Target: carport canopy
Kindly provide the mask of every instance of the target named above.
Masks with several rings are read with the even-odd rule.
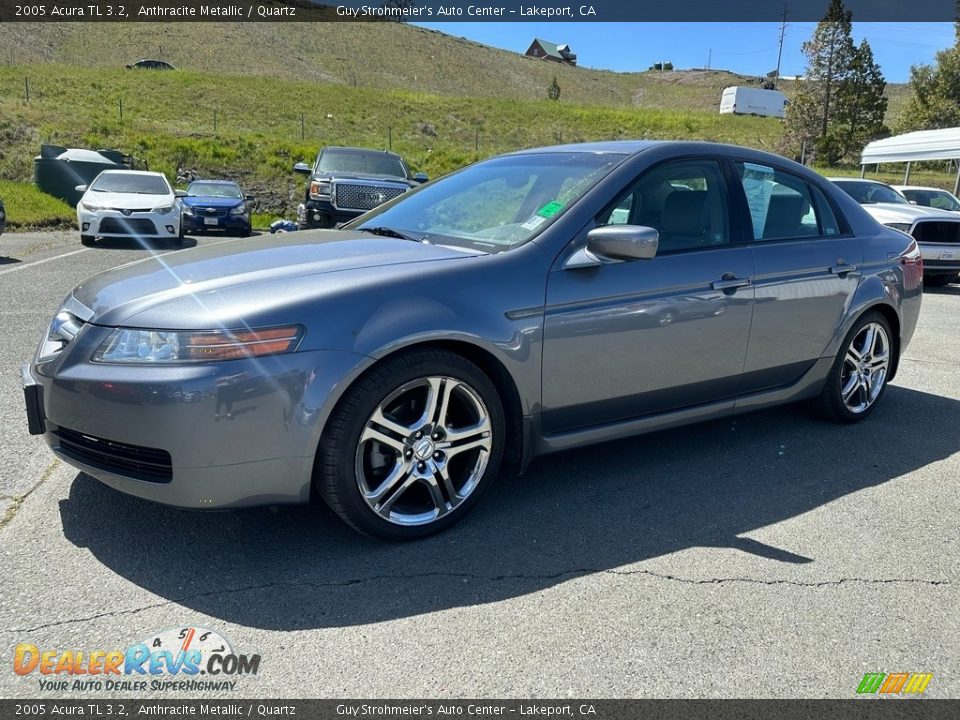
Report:
[[[868,143],[862,152],[861,161],[861,176],[863,176],[865,166],[869,164],[894,163],[906,163],[904,184],[909,184],[911,163],[917,161],[944,160],[958,160],[958,173],[954,189],[956,194],[960,185],[960,127],[932,130],[918,131],[895,136]]]

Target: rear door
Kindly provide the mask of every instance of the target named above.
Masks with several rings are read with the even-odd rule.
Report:
[[[741,206],[746,209],[752,234],[750,243],[755,270],[755,306],[744,371],[744,389],[748,392],[784,386],[799,378],[825,350],[841,324],[860,280],[863,252],[861,242],[847,231],[841,218],[821,191],[802,177],[769,165],[736,161],[734,166]]]

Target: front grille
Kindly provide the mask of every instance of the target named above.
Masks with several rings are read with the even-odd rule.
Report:
[[[335,183],[334,205],[339,209],[365,211],[370,210],[404,193],[407,188],[392,185],[341,183]]]
[[[960,243],[960,219],[957,221],[919,221],[914,228],[913,235],[916,240],[921,243]]]
[[[225,217],[228,213],[230,208],[208,208],[195,206],[193,209],[194,215],[201,218],[206,217]]]
[[[88,465],[119,475],[152,482],[163,483],[170,482],[172,478],[172,462],[170,454],[163,450],[126,444],[92,436],[61,427],[54,431],[54,435],[58,438],[60,451],[66,456]]]
[[[99,231],[101,233],[141,235],[157,235],[156,227],[152,221],[147,219],[129,219],[105,218],[100,222]]]

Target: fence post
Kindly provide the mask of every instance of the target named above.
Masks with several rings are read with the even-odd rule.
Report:
[[[215,109],[213,112],[213,128],[215,134],[217,131],[217,112]]]
[[[25,95],[25,102],[29,102],[30,97],[29,90],[29,82],[28,77],[24,77]]]
[[[305,131],[304,114],[302,111],[300,114],[300,124],[301,140],[305,139]]]
[[[479,153],[479,128],[480,127],[476,128],[475,143],[475,152]]]
[[[392,126],[388,126],[388,150],[392,150]]]
[[[122,120],[123,118],[123,112],[122,99],[121,97],[118,101],[119,107],[119,119]]]

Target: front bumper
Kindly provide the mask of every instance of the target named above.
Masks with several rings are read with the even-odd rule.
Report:
[[[31,432],[44,434],[46,442],[61,459],[119,491],[169,505],[199,509],[222,509],[256,505],[305,502],[309,499],[313,465],[322,427],[346,378],[363,356],[340,351],[314,351],[209,364],[147,367],[93,363],[88,359],[111,330],[88,324],[56,357],[36,361],[23,371]],[[37,417],[30,420],[31,401]]]
[[[182,220],[184,233],[193,234],[211,231],[219,231],[228,234],[245,234],[251,232],[251,219],[249,214],[241,216],[227,214],[214,217],[183,213]]]
[[[924,273],[937,272],[960,272],[960,245],[943,243],[917,243],[923,259]]]
[[[300,204],[297,209],[298,224],[301,229],[324,228],[335,228],[338,224],[348,222],[364,213],[360,211],[346,211],[334,207],[330,201],[311,199],[304,204]]]
[[[179,236],[180,230],[180,215],[175,211],[164,214],[152,212],[133,212],[128,216],[119,211],[113,210],[87,211],[78,205],[77,216],[81,234],[96,237],[148,237],[171,238]]]

